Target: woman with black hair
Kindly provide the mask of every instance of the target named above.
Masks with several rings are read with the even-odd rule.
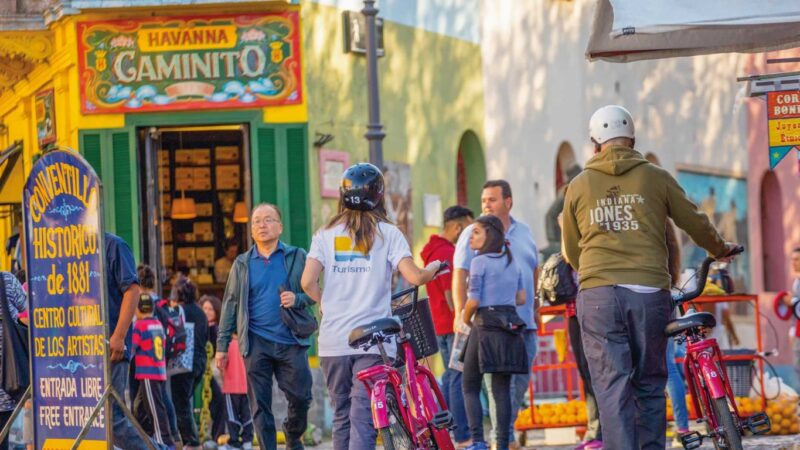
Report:
[[[187,353],[191,347],[188,340],[192,340],[192,352],[191,371],[176,374],[171,376],[171,387],[178,425],[185,449],[199,448],[200,444],[198,435],[198,431],[193,412],[193,395],[197,387],[202,381],[206,366],[207,357],[206,352],[209,330],[208,320],[204,312],[197,304],[197,290],[194,284],[187,278],[181,276],[177,279],[173,288],[173,306],[177,305],[182,309],[187,337]]]
[[[528,372],[525,342],[521,334],[526,325],[516,312],[516,305],[523,305],[526,299],[521,270],[514,262],[508,245],[505,240],[502,222],[497,217],[490,215],[477,219],[470,238],[470,246],[478,255],[471,261],[468,299],[465,305],[463,317],[464,322],[472,328],[464,354],[463,391],[472,442],[471,450],[487,450],[483,432],[483,415],[480,401],[481,381],[484,373],[491,373],[491,393],[497,406],[497,449],[508,450],[511,413],[510,384],[512,374]]]

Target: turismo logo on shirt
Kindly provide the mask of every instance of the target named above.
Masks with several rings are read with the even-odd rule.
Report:
[[[355,246],[349,236],[336,236],[334,241],[335,261],[340,262],[351,262],[360,259],[368,261],[370,260],[370,256],[363,247]]]

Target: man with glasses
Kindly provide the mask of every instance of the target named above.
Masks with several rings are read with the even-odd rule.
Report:
[[[273,373],[288,402],[288,416],[282,425],[286,438],[286,449],[303,449],[301,438],[307,426],[307,414],[311,400],[312,379],[307,356],[309,338],[298,338],[283,321],[280,308],[306,308],[312,301],[301,289],[300,281],[305,265],[306,251],[281,242],[279,238],[283,230],[280,210],[273,204],[260,204],[253,209],[251,217],[251,232],[256,245],[236,258],[230,271],[224,295],[217,343],[216,364],[223,371],[227,363],[227,353],[233,333],[237,334],[239,348],[245,361],[249,396],[255,430],[262,449],[277,449],[275,420],[271,409],[272,399]]]

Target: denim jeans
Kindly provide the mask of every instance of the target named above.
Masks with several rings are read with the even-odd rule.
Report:
[[[527,374],[516,374],[512,376],[510,390],[511,388],[511,416],[509,442],[515,442],[514,424],[517,418],[519,410],[524,402],[525,395],[528,389],[531,375],[530,369]],[[491,380],[492,374],[484,374],[484,380],[488,396],[490,419],[492,424],[491,437],[491,442],[496,442],[496,430],[497,418],[496,407],[492,393],[492,384]],[[523,335],[527,351],[528,363],[528,367],[531,368],[538,349],[537,345],[538,341],[536,330],[528,330],[524,331]]]
[[[453,417],[455,428],[453,432],[456,442],[463,442],[469,440],[469,432],[464,402],[462,386],[462,373],[448,367],[453,343],[455,337],[454,333],[445,335],[437,336],[438,345],[445,369],[441,382],[441,389],[449,410]]]
[[[112,412],[113,434],[114,445],[123,450],[147,450],[148,448],[134,427],[116,402],[112,402]],[[128,386],[129,374],[129,361],[123,360],[111,364],[111,384],[119,395],[124,398],[124,394]]]
[[[685,398],[686,392],[680,366],[675,361],[675,344],[673,338],[669,338],[667,344],[667,366],[668,372],[667,391],[672,403],[673,414],[676,427],[680,430],[688,430],[688,412]]]

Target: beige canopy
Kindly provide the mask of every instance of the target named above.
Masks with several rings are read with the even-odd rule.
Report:
[[[630,62],[640,60],[730,52],[758,52],[796,47],[800,46],[800,1],[796,0],[668,0],[597,0],[592,28],[585,56],[590,60],[604,60],[614,62]]]

